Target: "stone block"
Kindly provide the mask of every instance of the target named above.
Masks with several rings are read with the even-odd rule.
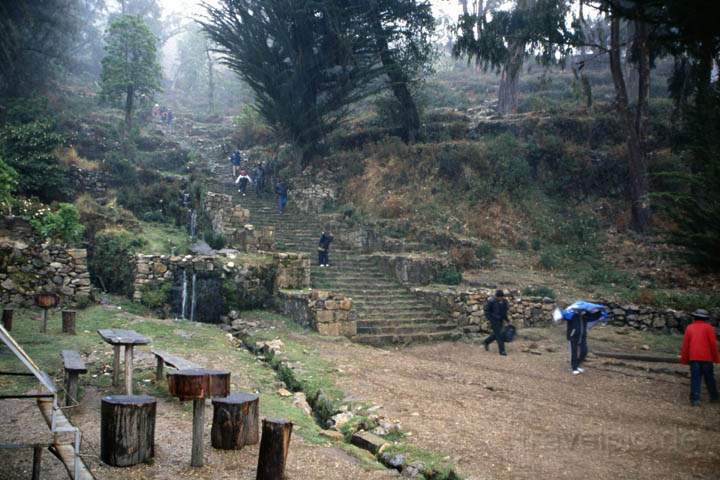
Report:
[[[328,323],[334,323],[335,319],[332,311],[326,310],[319,310],[315,312],[315,319],[317,324]]]
[[[346,298],[342,298],[339,302],[339,308],[342,310],[351,310],[352,306],[352,301],[350,298],[344,297]]]
[[[347,337],[352,337],[357,335],[357,321],[346,321],[341,323],[340,324],[340,335]]]
[[[351,443],[360,448],[369,451],[374,454],[377,454],[382,448],[388,444],[388,442],[382,438],[369,432],[361,431],[354,434],[351,438]]]
[[[316,323],[316,331],[322,335],[335,336],[340,336],[341,328],[340,323]]]

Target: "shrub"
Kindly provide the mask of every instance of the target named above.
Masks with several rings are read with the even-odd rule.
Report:
[[[541,297],[545,297],[555,299],[556,295],[553,289],[545,286],[529,286],[522,289],[522,294],[528,296]]]
[[[145,284],[141,289],[142,294],[141,301],[143,305],[153,310],[161,309],[166,304],[170,301],[170,295],[172,284],[168,282]]]
[[[528,242],[524,239],[519,239],[516,244],[516,248],[521,251],[527,251],[529,250],[529,246]]]
[[[133,293],[135,272],[135,255],[145,242],[137,235],[124,230],[105,230],[100,232],[95,236],[95,240],[89,252],[88,261],[88,267],[93,281],[105,291],[129,296]]]
[[[496,137],[489,142],[487,146],[487,156],[491,163],[493,170],[493,178],[494,194],[500,194],[501,192],[520,193],[530,184],[533,176],[531,169],[526,159],[526,147],[513,135],[507,134],[503,134]]]
[[[449,253],[451,263],[456,266],[460,269],[465,269],[470,268],[476,265],[477,259],[475,252],[472,248],[466,247],[452,247]]]
[[[218,233],[211,230],[207,230],[209,231],[204,232],[203,238],[211,248],[215,250],[219,250],[225,247],[226,243],[226,239],[222,233]]]
[[[2,210],[9,211],[11,206],[13,197],[12,193],[17,187],[17,172],[11,167],[0,157],[0,209]]]
[[[546,270],[554,270],[558,268],[561,264],[561,259],[557,253],[553,251],[547,251],[542,253],[539,259],[539,263],[540,267]]]
[[[238,128],[233,136],[233,142],[241,147],[248,147],[256,145],[266,144],[272,142],[272,133],[256,109],[249,105],[245,105],[242,109],[241,113],[233,119],[233,125]]]
[[[441,270],[436,279],[437,283],[449,285],[459,285],[462,281],[462,275],[455,266],[449,266]]]
[[[489,242],[485,241],[481,241],[479,245],[475,249],[475,253],[476,257],[483,263],[487,263],[493,260],[495,256],[494,250],[492,246]]]
[[[538,251],[541,249],[542,245],[541,241],[538,239],[536,238],[532,240],[531,243],[532,250],[537,252]]]
[[[79,214],[77,209],[73,204],[65,203],[59,203],[57,211],[47,211],[44,215],[31,219],[30,222],[35,230],[44,238],[50,240],[56,240],[68,244],[76,244],[81,240],[85,228],[80,222]]]
[[[127,230],[135,231],[139,229],[139,223],[132,213],[117,205],[116,202],[109,202],[105,205],[100,204],[88,194],[83,194],[74,202],[77,209],[82,223],[85,227],[85,237],[88,241],[92,242],[97,232],[111,228],[121,228]]]

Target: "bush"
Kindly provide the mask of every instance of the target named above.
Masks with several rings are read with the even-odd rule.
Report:
[[[77,209],[73,204],[65,203],[59,203],[57,211],[47,211],[44,215],[31,219],[30,222],[35,230],[45,239],[59,241],[68,244],[77,244],[81,240],[85,228],[80,222],[79,214]]]
[[[145,242],[137,235],[124,230],[105,230],[98,233],[89,252],[88,265],[92,280],[105,291],[130,296],[134,288],[135,266],[135,255]]]
[[[528,187],[533,177],[531,169],[526,159],[526,146],[520,143],[514,135],[502,134],[491,140],[488,144],[487,155],[493,169],[493,193],[497,195],[503,192],[520,193]]]
[[[0,157],[0,209],[6,212],[10,210],[13,198],[12,193],[17,187],[17,172],[11,167]]]
[[[452,247],[449,253],[451,263],[460,269],[467,269],[475,266],[477,262],[477,258],[475,253],[473,249],[468,247]]]
[[[528,286],[522,290],[522,294],[528,296],[541,297],[545,297],[555,299],[556,295],[553,289],[545,286]]]
[[[111,228],[121,228],[126,230],[135,231],[139,229],[139,223],[132,213],[120,207],[114,202],[109,202],[105,205],[100,204],[88,194],[83,194],[74,202],[80,216],[80,220],[85,227],[85,238],[91,243],[98,232]]]
[[[475,253],[476,257],[483,263],[488,263],[494,259],[495,255],[494,249],[490,243],[486,241],[481,241],[479,245],[475,249]]]
[[[226,239],[222,233],[217,233],[211,230],[209,230],[204,233],[203,238],[211,248],[215,250],[219,250],[224,248],[226,244]]]
[[[241,113],[233,119],[233,125],[238,128],[233,136],[233,142],[240,147],[248,147],[270,143],[273,137],[272,132],[265,123],[263,119],[256,109],[249,105],[245,105],[242,109]]]
[[[437,280],[436,278],[437,283],[449,285],[459,285],[462,281],[462,275],[455,266],[450,266],[443,269],[438,275]]]
[[[145,306],[153,310],[161,309],[165,304],[169,303],[172,284],[168,282],[163,282],[161,283],[156,283],[143,285],[141,292],[142,292],[141,303]]]
[[[537,252],[541,250],[542,244],[540,240],[536,238],[531,241],[531,244],[532,250]]]
[[[516,244],[516,248],[521,251],[527,251],[529,250],[529,246],[528,242],[524,239],[519,239]]]
[[[540,267],[546,270],[554,270],[560,267],[561,263],[561,259],[557,253],[553,251],[547,251],[542,253],[539,259],[539,263]]]

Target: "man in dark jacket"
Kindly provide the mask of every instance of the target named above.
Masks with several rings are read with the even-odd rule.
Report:
[[[283,214],[287,203],[288,197],[288,188],[284,181],[280,180],[275,187],[275,192],[278,196],[278,213]]]
[[[328,232],[323,231],[319,241],[319,245],[318,249],[319,255],[319,267],[329,267],[329,250],[330,244],[335,238]]]
[[[720,355],[717,348],[716,330],[706,321],[710,319],[708,312],[701,308],[692,313],[693,323],[686,328],[681,351],[681,363],[690,365],[691,377],[691,387],[690,398],[692,406],[700,406],[700,399],[701,381],[703,376],[710,396],[710,402],[718,402],[720,399],[714,375],[714,363],[720,363]]]
[[[265,182],[265,171],[264,164],[261,163],[255,168],[253,172],[256,190],[256,196],[259,197],[261,196],[264,190]]]
[[[499,354],[505,356],[506,354],[503,336],[503,327],[504,323],[507,319],[508,305],[502,290],[497,290],[494,297],[490,298],[486,303],[484,307],[484,313],[486,318],[490,323],[492,330],[492,334],[485,339],[483,343],[486,350],[488,350],[491,343],[495,341],[498,343]]]

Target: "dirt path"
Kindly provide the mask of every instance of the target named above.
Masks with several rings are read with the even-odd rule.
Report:
[[[352,396],[381,404],[386,415],[400,420],[417,446],[451,455],[460,472],[471,479],[539,478],[592,479],[718,478],[720,474],[720,406],[705,403],[699,410],[688,407],[689,389],[684,367],[667,368],[668,372],[653,374],[599,358],[592,359],[585,374],[575,377],[569,375],[562,331],[555,329],[548,332],[549,338],[540,341],[540,355],[520,352],[529,342],[516,342],[510,346],[508,358],[485,352],[481,345],[468,343],[442,343],[417,346],[400,350],[381,350],[344,342],[327,342],[317,337],[295,336],[296,340],[317,350],[323,358],[332,362],[343,372],[338,380],[339,386]]]

